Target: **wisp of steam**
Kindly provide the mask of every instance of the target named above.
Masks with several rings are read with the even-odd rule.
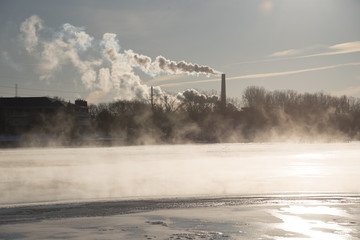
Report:
[[[279,144],[275,143],[265,144],[207,144],[115,147],[105,148],[56,148],[10,149],[3,151],[0,157],[0,206],[21,203],[33,203],[45,201],[75,201],[80,200],[148,197],[153,198],[169,197],[210,196],[280,193],[297,192],[327,192],[348,193],[360,191],[360,185],[355,183],[360,181],[359,143],[309,144]]]
[[[105,33],[101,40],[97,40],[85,32],[83,28],[76,27],[68,23],[64,24],[57,32],[45,26],[42,19],[35,14],[24,21],[21,25],[19,39],[26,51],[34,57],[38,62],[36,70],[42,80],[46,80],[55,79],[54,75],[67,65],[73,66],[80,75],[81,83],[89,90],[93,92],[89,95],[98,97],[108,93],[114,90],[116,95],[123,99],[149,99],[149,87],[141,81],[140,77],[133,70],[138,69],[152,77],[164,74],[184,74],[195,75],[199,74],[212,75],[217,75],[219,72],[210,67],[190,63],[183,61],[177,62],[167,59],[162,56],[158,56],[153,60],[148,56],[136,53],[131,49],[122,51],[118,40],[116,34],[112,33]],[[161,88],[156,87],[156,94],[162,94]],[[49,32],[53,32],[49,38]]]

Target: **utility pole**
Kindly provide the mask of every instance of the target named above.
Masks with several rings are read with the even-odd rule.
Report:
[[[221,106],[222,110],[225,110],[226,106],[226,79],[225,74],[222,74],[221,77],[221,94],[220,98],[221,102]]]
[[[19,85],[15,84],[15,97],[18,97],[18,86]]]

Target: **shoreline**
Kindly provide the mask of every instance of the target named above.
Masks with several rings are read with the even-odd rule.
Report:
[[[249,207],[257,205],[265,206],[268,205],[276,205],[307,203],[316,202],[322,204],[360,204],[360,193],[287,193],[277,194],[269,194],[230,196],[184,197],[160,198],[143,198],[108,200],[89,201],[85,200],[81,201],[71,201],[47,203],[38,203],[14,205],[9,204],[5,205],[0,205],[0,214],[2,217],[0,220],[0,225],[12,224],[35,221],[80,217],[91,217],[108,216],[157,211],[165,209],[183,209],[200,208],[236,206]]]
[[[276,143],[286,144],[348,144],[360,142],[360,139],[324,139],[320,138],[310,139],[294,139],[290,140],[286,139],[280,140],[281,139],[264,141],[256,140],[250,141],[194,141],[190,140],[186,141],[179,141],[169,142],[163,141],[155,142],[150,144],[126,142],[123,138],[100,137],[79,139],[66,139],[50,138],[42,139],[29,143],[29,139],[23,139],[22,135],[10,136],[5,137],[0,135],[0,150],[13,149],[23,149],[42,148],[46,149],[55,148],[76,148],[113,147],[152,146],[185,145],[197,144],[201,145],[212,144],[278,144]]]
[[[276,240],[289,239],[341,239],[358,240],[360,235],[360,194],[345,194],[332,195],[314,194],[310,196],[296,195],[287,196],[281,195],[274,196],[232,197],[195,198],[189,199],[180,198],[176,199],[139,200],[135,201],[99,202],[76,204],[24,207],[13,209],[0,208],[0,215],[8,220],[8,223],[0,222],[0,239],[8,240],[17,238],[26,239],[120,239],[151,240],[165,239],[170,240],[218,240],[239,239],[243,240],[258,239]]]

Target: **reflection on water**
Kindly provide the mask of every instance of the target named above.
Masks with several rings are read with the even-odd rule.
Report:
[[[123,201],[111,201],[84,203],[27,206],[11,208],[0,208],[0,238],[10,239],[15,236],[31,239],[53,239],[55,235],[68,239],[130,239],[141,240],[145,239],[216,240],[235,239],[248,240],[259,239],[288,240],[305,239],[328,240],[328,239],[360,240],[360,195],[317,194],[307,195],[297,195],[265,195],[233,197],[208,198],[183,198]]]
[[[293,158],[298,159],[310,160],[313,159],[322,159],[335,157],[335,154],[331,154],[315,153],[304,153],[300,154],[297,154],[293,155]]]
[[[282,211],[286,213],[295,214],[318,214],[331,215],[348,217],[350,216],[346,211],[334,207],[324,206],[313,206],[309,207],[301,206],[293,205],[295,206],[284,207],[280,209]]]
[[[331,240],[354,239],[358,239],[354,237],[360,233],[353,227],[357,225],[356,219],[351,219],[357,216],[348,214],[345,210],[330,206],[294,206],[284,207],[277,210],[268,211],[274,216],[280,219],[283,223],[274,224],[274,228],[280,229],[286,232],[281,236],[270,237],[274,239],[278,240],[283,239],[322,239]]]
[[[302,153],[293,155],[290,157],[296,161],[289,161],[287,174],[293,176],[307,178],[307,177],[316,178],[322,178],[330,175],[334,173],[330,167],[326,160],[336,159],[339,155],[332,153],[306,152],[308,153]]]
[[[324,177],[325,173],[320,171],[325,168],[324,167],[323,164],[320,164],[316,165],[311,163],[305,162],[290,162],[289,165],[288,171],[286,173],[289,175],[297,177],[317,177],[319,178]],[[326,173],[329,174],[329,172]]]

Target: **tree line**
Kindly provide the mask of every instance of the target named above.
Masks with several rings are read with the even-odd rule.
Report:
[[[243,142],[294,141],[299,142],[327,141],[347,141],[360,140],[360,99],[352,97],[343,96],[339,97],[323,93],[299,93],[293,90],[269,91],[261,87],[252,86],[245,89],[241,99],[227,99],[226,107],[221,104],[218,95],[211,93],[200,93],[195,90],[188,90],[176,96],[169,95],[156,98],[152,101],[142,100],[119,100],[107,103],[93,104],[89,105],[90,125],[79,127],[76,123],[77,119],[71,109],[63,109],[61,113],[57,113],[47,118],[37,115],[37,124],[27,131],[18,133],[29,139],[46,134],[57,137],[68,144],[83,144],[102,143],[119,145],[128,144],[196,143]],[[5,123],[0,121],[0,135],[10,131]]]
[[[241,101],[228,101],[225,108],[221,106],[218,96],[211,94],[195,94],[190,91],[184,93],[179,101],[165,97],[157,101],[152,105],[146,101],[117,101],[109,103],[90,106],[90,113],[93,120],[93,129],[100,135],[112,137],[124,143],[133,144],[162,143],[211,142],[252,142],[275,141],[298,141],[302,142],[323,141],[347,141],[360,139],[360,99],[344,96],[338,97],[323,93],[298,93],[292,90],[274,91],[269,91],[261,87],[249,87],[244,91]]]

